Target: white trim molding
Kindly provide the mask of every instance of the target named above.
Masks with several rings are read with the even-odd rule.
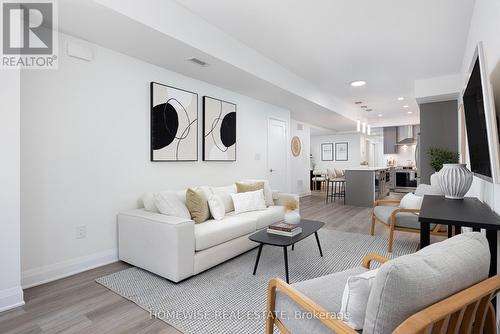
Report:
[[[104,251],[85,256],[72,259],[48,265],[28,270],[22,272],[21,279],[21,284],[24,289],[39,285],[70,276],[75,274],[118,261],[118,253],[116,248]]]
[[[2,312],[21,306],[25,305],[23,291],[20,285],[9,289],[0,290],[0,312]]]

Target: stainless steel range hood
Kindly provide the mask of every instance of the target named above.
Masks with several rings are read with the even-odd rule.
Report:
[[[413,125],[409,125],[407,126],[399,126],[397,129],[397,140],[398,140],[396,145],[401,145],[399,146],[406,145],[414,145],[418,142],[414,136]]]

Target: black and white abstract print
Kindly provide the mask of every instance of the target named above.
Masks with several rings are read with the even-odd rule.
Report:
[[[203,160],[208,161],[236,161],[236,105],[232,103],[209,97],[204,95],[203,100],[203,110],[204,116],[203,131],[204,135],[203,148]]]
[[[198,160],[197,148],[198,136],[198,94],[153,82],[151,82],[151,161],[194,161]]]

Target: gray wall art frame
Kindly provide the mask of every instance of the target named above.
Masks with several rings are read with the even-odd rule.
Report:
[[[339,143],[335,143],[335,160],[338,161],[347,161],[349,160],[348,155],[348,142],[337,142]]]
[[[150,160],[155,162],[160,161],[198,161],[198,94],[185,90],[169,86],[155,82],[150,82],[150,89],[151,108],[150,119]]]
[[[237,105],[233,103],[207,96],[203,96],[203,161],[236,161],[237,131]]]
[[[334,159],[333,143],[322,143],[321,146],[321,160],[324,161],[333,161]]]

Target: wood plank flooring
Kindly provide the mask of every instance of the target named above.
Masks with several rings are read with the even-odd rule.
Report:
[[[119,296],[95,282],[96,278],[128,268],[129,266],[121,261],[66,278],[24,290],[26,305],[0,314],[0,333],[4,334],[67,333],[90,333],[94,334],[109,333],[163,333],[167,334],[180,333],[176,329],[157,319],[150,319],[149,313],[140,308],[131,302]],[[340,200],[334,203],[325,204],[325,193],[315,192],[312,196],[308,196],[301,199],[301,213],[304,218],[321,220],[326,223],[325,228],[351,232],[369,234],[370,209],[344,206]],[[402,233],[397,233],[395,238],[405,238],[418,239],[418,234]],[[386,234],[386,229],[379,225],[375,234]]]

